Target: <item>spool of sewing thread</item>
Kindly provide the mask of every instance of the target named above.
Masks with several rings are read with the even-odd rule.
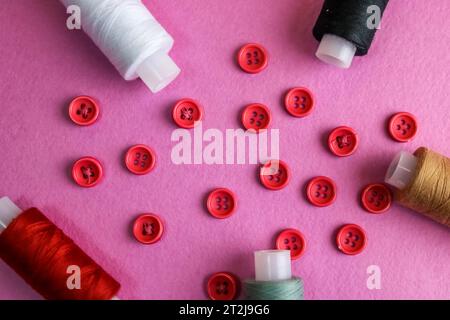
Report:
[[[140,77],[152,92],[157,92],[162,89],[176,78],[180,71],[178,67],[168,55],[173,45],[173,39],[139,0],[60,0],[69,10],[71,6],[79,6],[81,13],[82,28],[117,69],[125,80],[133,80]]]
[[[255,280],[246,280],[244,284],[247,300],[303,300],[303,283],[302,279],[296,277],[292,277],[291,272],[291,255],[289,250],[263,250],[254,252],[255,270]]]
[[[386,175],[385,182],[396,188],[395,197],[398,202],[404,206],[423,214],[436,221],[450,228],[450,159],[426,148],[421,147],[412,154],[407,152],[400,152],[393,160],[390,165]]]
[[[313,29],[313,35],[320,43],[316,55],[321,61],[343,68],[349,68],[355,55],[360,56],[366,55],[371,45],[380,21],[386,7],[389,0],[325,0],[321,12]]]
[[[79,247],[36,208],[32,208],[22,212],[8,197],[0,198],[0,257],[32,287],[46,299],[55,300],[102,300],[117,299],[116,295],[120,288],[120,284],[115,280],[84,252]],[[79,287],[71,281],[70,276],[77,269],[73,267],[79,267]]]

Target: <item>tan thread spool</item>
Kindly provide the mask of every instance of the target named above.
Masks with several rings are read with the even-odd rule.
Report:
[[[406,157],[416,158],[416,162],[415,169],[406,174],[408,165],[402,167],[400,157],[395,158],[389,169],[386,178],[386,182],[395,186],[400,187],[391,181],[392,177],[405,174],[409,175],[409,183],[406,183],[403,188],[398,188],[395,193],[395,198],[401,205],[423,214],[436,221],[446,226],[450,227],[450,159],[431,150],[421,147],[415,151],[414,156],[410,155]],[[401,172],[394,170],[400,170]]]

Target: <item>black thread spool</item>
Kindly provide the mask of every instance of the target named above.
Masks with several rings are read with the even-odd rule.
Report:
[[[349,68],[354,56],[362,56],[367,54],[372,42],[382,16],[389,0],[325,0],[323,7],[314,27],[313,32],[314,37],[320,42],[316,55],[319,59],[327,63],[343,68]]]

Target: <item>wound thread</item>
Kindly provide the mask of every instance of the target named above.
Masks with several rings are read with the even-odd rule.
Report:
[[[313,29],[313,35],[320,42],[325,34],[331,34],[342,38],[354,44],[356,48],[355,55],[359,56],[366,55],[370,47],[376,32],[376,28],[371,29],[367,27],[367,22],[371,14],[367,12],[369,6],[375,5],[380,8],[380,19],[383,14],[389,0],[326,0],[323,6],[319,16]]]
[[[244,284],[246,295],[246,300],[303,300],[304,294],[303,280],[297,277],[293,277],[287,280],[273,281],[266,281],[246,280]]]
[[[426,148],[422,147],[416,150],[414,154],[418,160],[416,169],[410,183],[402,190],[397,190],[395,194],[396,200],[404,206],[423,214],[436,221],[450,228],[450,159]]]
[[[14,270],[34,289],[46,299],[55,300],[108,300],[114,297],[120,288],[120,284],[114,279],[83,251],[68,237],[35,207],[25,211],[12,221],[9,225],[0,235],[0,257]],[[69,289],[66,282],[70,276],[67,272],[67,268],[72,265],[79,266],[81,289]]]

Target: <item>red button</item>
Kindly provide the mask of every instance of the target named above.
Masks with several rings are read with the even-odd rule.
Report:
[[[203,110],[199,103],[194,100],[186,98],[181,100],[177,102],[173,109],[172,115],[174,120],[177,125],[183,128],[189,129],[194,127],[196,122],[202,120],[203,116]]]
[[[276,248],[279,250],[290,250],[291,258],[292,260],[296,260],[302,256],[306,248],[306,242],[304,237],[302,233],[295,229],[284,229],[278,236],[276,242]]]
[[[278,190],[283,188],[289,183],[290,177],[290,170],[286,163],[280,160],[270,160],[260,168],[260,179],[263,186],[269,189],[274,190]]]
[[[247,106],[244,110],[242,114],[242,118],[241,119],[244,127],[248,130],[254,129],[257,133],[261,130],[268,128],[271,122],[271,114],[269,109],[263,104],[255,103],[256,104],[251,104]]]
[[[144,244],[152,244],[160,240],[162,236],[164,228],[162,221],[157,215],[151,214],[143,214],[138,217],[135,221],[133,225],[133,233],[135,238],[140,242]]]
[[[336,197],[336,193],[337,187],[333,180],[327,177],[323,176],[319,176],[314,178],[308,183],[306,192],[308,200],[314,205],[319,207],[323,207],[331,205],[335,201]]]
[[[82,187],[92,187],[96,185],[101,181],[103,174],[103,169],[101,163],[96,159],[92,157],[84,157],[74,162],[72,169],[72,176],[75,182]]]
[[[286,95],[285,98],[285,107],[288,113],[295,117],[303,117],[308,116],[312,112],[315,105],[315,101],[314,97],[312,93],[309,89],[302,87],[292,88]]]
[[[140,144],[142,145],[136,145],[131,147],[127,152],[125,158],[125,163],[127,168],[133,173],[137,175],[143,175],[148,173],[155,167],[156,157],[153,151],[150,147]]]
[[[368,184],[364,189],[361,195],[361,201],[364,208],[368,211],[372,213],[382,213],[387,211],[390,207],[392,201],[392,197],[391,192],[384,184]]]
[[[240,289],[240,280],[234,275],[228,272],[219,272],[214,274],[208,279],[207,286],[207,291],[208,295],[211,300],[232,300],[236,299],[239,293]]]
[[[352,154],[356,151],[359,141],[358,135],[352,128],[344,126],[340,126],[342,127],[335,128],[330,134],[328,138],[328,145],[332,153],[336,155],[341,157],[348,156]]]
[[[268,56],[267,52],[264,47],[258,44],[253,43],[244,45],[239,51],[238,54],[238,63],[242,70],[248,73],[256,73],[260,72],[266,68],[268,63]]]
[[[401,142],[407,142],[413,139],[417,132],[418,124],[415,116],[409,113],[405,112],[401,112],[392,116],[389,123],[389,130],[390,134],[394,140]]]
[[[207,201],[207,206],[208,210],[213,217],[221,219],[226,218],[232,215],[236,209],[237,203],[236,198],[233,192],[228,189],[224,188],[219,188],[212,191],[209,195]]]
[[[69,106],[69,116],[72,121],[78,125],[83,126],[87,126],[93,124],[97,119],[99,115],[99,111],[100,111],[98,103],[92,98],[87,96],[79,96],[72,100]]]
[[[343,225],[339,231],[336,238],[338,249],[344,253],[350,255],[355,255],[361,253],[364,249],[367,242],[367,238],[364,230],[360,226],[353,224]]]

